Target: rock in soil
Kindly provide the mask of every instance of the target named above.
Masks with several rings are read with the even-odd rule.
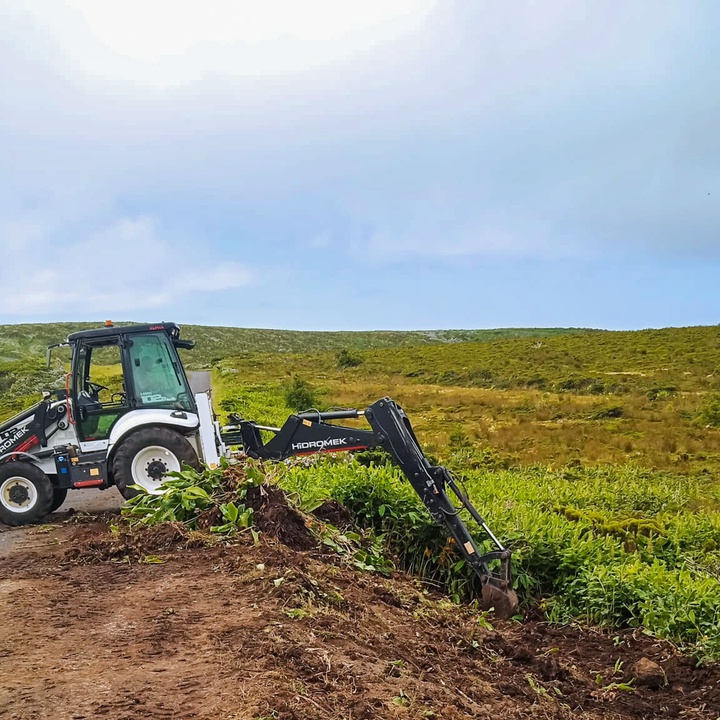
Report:
[[[659,664],[650,660],[646,657],[642,657],[632,666],[631,671],[636,680],[637,686],[645,686],[651,688],[659,688],[667,684],[667,677],[665,672]]]

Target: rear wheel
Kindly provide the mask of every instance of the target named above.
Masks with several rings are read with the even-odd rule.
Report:
[[[151,494],[163,494],[162,483],[167,473],[173,471],[179,471],[184,463],[199,470],[200,466],[195,450],[185,437],[173,430],[162,427],[152,427],[139,430],[122,441],[116,452],[112,463],[113,475],[116,486],[125,499],[129,499],[141,492],[129,486],[138,485]]]
[[[0,465],[0,520],[8,525],[15,526],[36,523],[49,513],[53,500],[53,487],[50,480],[42,470],[33,464],[26,462],[13,461]]]

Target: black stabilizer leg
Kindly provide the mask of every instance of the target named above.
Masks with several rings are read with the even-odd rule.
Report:
[[[516,613],[519,606],[517,597],[512,587],[510,563],[511,553],[502,546],[469,500],[460,489],[449,471],[444,466],[432,466],[421,450],[409,420],[401,408],[389,398],[384,398],[371,405],[366,411],[365,416],[375,432],[378,443],[391,454],[435,520],[445,526],[456,542],[462,553],[482,582],[482,599],[484,609],[494,608],[496,615],[501,618],[508,618]],[[445,490],[448,484],[462,504],[498,549],[483,556]],[[490,570],[488,563],[496,560],[500,561],[500,570],[496,574]]]

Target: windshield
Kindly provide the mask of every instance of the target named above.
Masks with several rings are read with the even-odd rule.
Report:
[[[165,332],[156,334],[140,334],[133,337],[129,344],[130,371],[137,402],[142,405],[152,405],[193,411],[189,389],[175,352]]]

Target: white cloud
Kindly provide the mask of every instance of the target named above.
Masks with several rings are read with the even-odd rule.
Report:
[[[348,57],[373,45],[389,41],[421,25],[437,0],[365,0],[361,2],[340,2],[333,0],[180,0],[70,0],[60,4],[53,0],[33,3],[32,10],[37,21],[52,29],[53,37],[71,63],[94,75],[154,85],[189,85],[206,75],[232,76],[294,74]]]
[[[3,263],[0,267],[0,284],[3,288],[2,314],[19,318],[60,313],[82,317],[102,315],[114,317],[127,312],[149,313],[157,309],[176,306],[196,293],[209,293],[243,287],[253,283],[252,270],[236,262],[213,258],[202,245],[193,249],[169,242],[159,236],[156,220],[149,217],[120,218],[84,240],[65,244],[53,241],[51,229],[28,223],[15,222],[0,229],[0,248],[3,254]]]
[[[513,232],[500,226],[495,227],[479,225],[471,231],[449,225],[445,228],[430,226],[413,232],[382,230],[375,232],[366,241],[354,243],[352,254],[359,259],[397,261],[419,258],[445,260],[477,257],[482,258],[518,258],[553,259],[594,256],[596,252],[585,243],[572,243],[559,238],[544,237],[541,232]]]

